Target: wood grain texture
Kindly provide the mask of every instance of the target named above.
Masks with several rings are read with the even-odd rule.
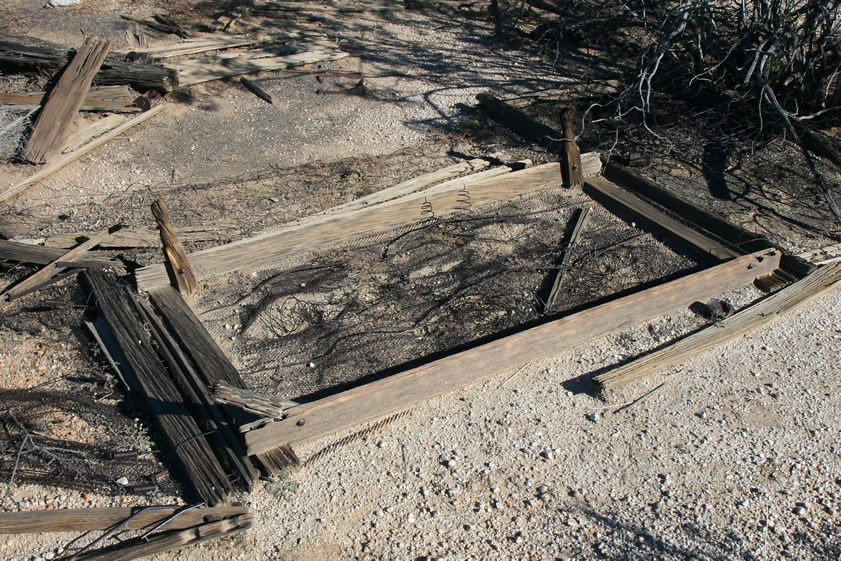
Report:
[[[193,85],[223,78],[266,71],[279,70],[312,63],[337,60],[345,57],[349,54],[332,48],[315,48],[309,51],[281,56],[266,56],[263,52],[221,55],[186,61],[171,66],[177,73],[179,87]]]
[[[153,228],[122,228],[100,244],[101,248],[161,247],[160,232]],[[233,224],[225,224],[214,221],[213,224],[188,226],[179,226],[178,231],[179,240],[186,242],[213,241],[227,241],[241,233],[241,229]],[[49,248],[70,248],[77,244],[80,238],[89,238],[94,232],[82,231],[55,235],[44,240],[44,247]]]
[[[628,215],[645,224],[654,225],[672,234],[681,240],[693,246],[701,252],[717,260],[727,259],[741,255],[741,252],[731,249],[726,241],[712,237],[668,215],[659,208],[623,189],[602,177],[587,178],[584,183],[584,192],[603,204],[610,210],[618,209],[621,214]]]
[[[463,207],[462,186],[453,186],[452,188],[431,193],[420,192],[380,204],[374,207],[322,215],[306,220],[301,224],[291,224],[248,239],[190,254],[189,258],[199,281],[219,275],[262,265],[287,256],[328,247],[336,243],[366,236],[427,219],[432,216],[442,216]],[[473,207],[488,202],[502,200],[561,184],[559,163],[550,163],[471,183],[469,188],[470,200]],[[139,290],[149,290],[169,284],[164,265],[154,265],[138,269],[136,276]]]
[[[80,111],[106,111],[126,113],[138,112],[141,110],[131,104],[136,95],[132,96],[130,91],[127,87],[117,86],[118,87],[91,88],[80,107]],[[33,92],[13,93],[0,92],[0,103],[20,106],[22,108],[33,108],[41,105],[47,94],[41,90]],[[118,88],[120,91],[125,90],[124,94],[117,94],[114,88]],[[98,95],[99,90],[105,90],[102,95]],[[112,89],[115,93],[106,95]]]
[[[282,445],[296,446],[347,429],[352,428],[410,407],[420,402],[477,382],[502,371],[557,353],[620,329],[628,327],[752,282],[755,277],[771,272],[779,266],[780,254],[777,250],[767,250],[755,254],[747,255],[683,277],[475,347],[459,353],[365,385],[289,409],[285,419],[244,434],[249,454],[261,453]]]
[[[95,138],[122,124],[127,120],[126,116],[118,114],[113,114],[89,123],[81,127],[72,133],[68,135],[61,148],[61,153],[68,153],[81,147]]]
[[[628,168],[612,162],[606,162],[603,171],[605,178],[627,190],[636,194],[680,217],[680,219],[694,226],[696,230],[707,233],[710,238],[717,238],[726,242],[729,248],[742,254],[774,247],[764,236],[751,232],[733,224],[726,220],[671,192],[663,187]]]
[[[58,265],[59,262],[71,262],[85,255],[90,250],[97,246],[101,242],[109,237],[110,233],[106,231],[96,234],[76,247],[66,252],[55,260],[49,263],[32,275],[22,281],[6,292],[4,296],[10,301],[28,292],[32,288],[46,281],[55,275],[67,269]]]
[[[34,125],[33,130],[21,154],[22,159],[31,163],[41,164],[51,159],[59,153],[67,136],[74,116],[79,110],[88,94],[93,79],[105,59],[111,45],[110,41],[89,37],[85,41],[48,95],[47,100]]]
[[[96,86],[117,86],[130,85],[135,91],[144,92],[153,89],[162,93],[171,90],[175,81],[174,71],[158,65],[129,62],[113,53],[107,57],[93,81]],[[46,46],[35,46],[0,40],[0,67],[6,73],[34,73],[50,75],[57,73],[69,62],[73,55],[73,51],[61,46],[52,45]],[[45,44],[43,40],[26,37],[21,40]]]
[[[0,534],[104,530],[136,514],[124,527],[127,530],[139,530],[161,522],[178,510],[179,506],[163,507],[156,506],[148,509],[141,507],[114,507],[71,509],[61,509],[21,512],[0,512]],[[203,523],[206,517],[226,518],[248,513],[247,506],[231,507],[199,508],[184,512],[161,528],[161,530],[184,529]]]
[[[168,208],[163,200],[156,200],[151,205],[152,212],[155,218],[160,235],[164,254],[168,268],[170,277],[174,284],[182,294],[191,294],[197,287],[197,282],[191,265],[184,249],[179,240],[169,217]]]
[[[557,300],[561,293],[560,289],[567,269],[569,266],[573,249],[578,242],[588,222],[591,211],[591,207],[585,207],[578,210],[575,216],[575,222],[568,239],[563,250],[563,254],[557,270],[555,278],[544,307],[544,313],[550,313],[556,306]]]
[[[154,59],[163,59],[196,54],[214,50],[220,50],[251,45],[255,43],[255,39],[250,38],[240,35],[232,36],[199,38],[159,43],[140,48],[136,48],[133,52],[147,55]]]
[[[137,303],[141,314],[146,320],[151,328],[151,333],[174,381],[189,405],[193,415],[209,434],[208,439],[222,464],[235,473],[234,484],[246,491],[250,491],[257,478],[257,473],[247,456],[243,445],[235,429],[211,397],[207,386],[177,341],[177,337],[169,332],[161,318],[155,315],[148,304],[138,298]]]
[[[165,286],[150,292],[150,299],[154,307],[163,317],[170,330],[174,335],[185,355],[189,357],[195,368],[195,372],[204,389],[199,388],[205,398],[207,389],[221,381],[237,388],[245,389],[246,386],[239,373],[208,332],[182,296],[173,287]],[[258,455],[256,459],[268,473],[275,473],[287,465],[282,453],[270,452]],[[237,425],[254,421],[254,416],[235,407],[221,406],[221,411],[227,420]]]
[[[125,285],[119,284],[113,275],[87,270],[82,276],[96,298],[96,304],[126,359],[126,364],[121,364],[121,370],[130,387],[142,395],[165,442],[167,452],[175,458],[181,473],[192,488],[191,494],[211,506],[219,504],[233,489],[227,474],[219,462],[200,428],[183,402],[182,397],[156,353],[135,312],[134,296]]]
[[[202,543],[212,539],[216,539],[248,529],[253,525],[253,516],[249,513],[218,521],[203,524],[180,531],[155,534],[144,540],[137,538],[125,541],[117,545],[83,553],[74,558],[75,561],[130,561],[144,557]]]
[[[165,105],[161,104],[146,112],[140,114],[108,132],[94,139],[82,147],[72,152],[60,156],[54,161],[46,165],[34,174],[0,193],[0,202],[4,202],[18,195],[26,188],[61,169],[66,165],[88,154],[88,153],[131,128],[145,121],[163,110]]]
[[[836,264],[820,268],[809,275],[733,315],[673,343],[668,346],[636,359],[626,364],[594,377],[594,383],[603,391],[614,389],[658,372],[680,363],[729,340],[740,337],[770,324],[783,314],[791,311],[825,292],[841,282],[841,264]]]
[[[66,253],[65,249],[48,247],[7,240],[0,240],[0,260],[6,260],[34,264],[47,264],[54,261],[59,261]],[[105,266],[117,266],[122,264],[118,261],[106,257],[91,255],[86,255],[86,261],[95,261]],[[96,233],[91,232],[82,234],[86,238],[90,238]],[[67,247],[73,247],[78,242],[74,239]],[[105,243],[104,239],[101,243]]]

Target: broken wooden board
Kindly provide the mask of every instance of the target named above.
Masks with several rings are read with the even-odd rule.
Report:
[[[170,67],[176,71],[178,86],[188,86],[229,77],[266,71],[281,70],[310,63],[331,61],[347,57],[349,54],[333,48],[316,47],[311,50],[282,56],[266,56],[265,52],[259,51],[247,52],[234,55],[219,55],[181,62]]]
[[[54,161],[46,165],[34,174],[0,193],[0,202],[4,202],[19,194],[27,187],[54,173],[68,164],[82,157],[103,144],[155,115],[164,109],[165,105],[158,105],[150,110],[135,117],[106,133],[94,139],[82,147],[72,152],[60,156]]]
[[[141,111],[133,105],[133,101],[136,97],[127,86],[104,86],[102,87],[92,87],[83,101],[79,111],[102,111],[128,113]],[[32,92],[12,93],[0,92],[0,104],[7,104],[29,109],[41,106],[45,99],[47,93],[43,91],[36,91]]]
[[[348,429],[353,428],[411,407],[418,403],[477,382],[500,372],[559,353],[607,334],[637,324],[752,282],[757,276],[771,272],[779,266],[781,253],[772,249],[737,258],[700,271],[519,332],[377,381],[289,409],[285,419],[245,433],[245,439],[249,454],[263,453],[283,445],[294,447]]]
[[[162,247],[171,281],[182,294],[190,294],[198,287],[192,268],[169,217],[168,208],[164,201],[159,199],[151,203],[151,209],[156,221],[162,243]]]
[[[31,289],[46,281],[55,275],[62,272],[67,268],[58,266],[58,261],[67,262],[71,262],[83,256],[90,250],[97,246],[100,242],[106,239],[111,234],[106,231],[99,233],[72,249],[64,253],[57,259],[49,263],[32,275],[20,282],[0,296],[0,303],[4,299],[11,301],[30,292]]]
[[[169,332],[161,318],[157,316],[146,302],[137,299],[138,311],[147,322],[160,354],[166,363],[171,376],[178,387],[193,416],[206,431],[208,439],[221,462],[235,475],[234,480],[236,485],[246,491],[251,491],[258,475],[247,456],[243,445],[236,432],[235,427],[211,398],[207,387],[177,341],[177,337]]]
[[[307,219],[301,224],[290,224],[254,237],[218,247],[193,253],[188,256],[199,281],[223,274],[259,266],[288,256],[328,247],[338,243],[375,234],[449,213],[464,208],[464,192],[459,185],[449,189],[430,193],[420,192],[379,204],[371,208],[354,209]],[[473,207],[484,203],[508,199],[561,184],[560,167],[558,163],[550,163],[474,182],[469,189],[470,202]],[[167,285],[169,281],[164,265],[153,265],[136,270],[138,289],[148,290]]]
[[[8,240],[0,240],[0,260],[14,261],[24,263],[45,265],[51,262],[60,260],[61,257],[67,253],[63,248],[53,248]],[[106,257],[94,256],[86,256],[87,261],[93,260],[105,266],[123,266],[120,262]],[[64,248],[71,248],[79,243],[75,238]],[[82,233],[82,237],[89,239],[94,233],[90,232],[88,233]],[[108,243],[103,241],[102,244]]]
[[[690,244],[702,253],[711,257],[716,260],[728,259],[742,254],[742,252],[730,247],[726,240],[715,238],[683,223],[648,202],[621,188],[601,176],[585,179],[583,191],[602,204],[609,210],[619,210],[620,214],[629,215],[647,225],[652,224],[674,235],[680,240]]]
[[[253,516],[249,513],[214,522],[209,522],[187,529],[175,532],[167,532],[154,534],[145,538],[137,538],[126,540],[115,545],[82,553],[78,553],[73,556],[74,561],[128,561],[152,555],[199,544],[212,539],[216,539],[246,530],[253,525]]]
[[[93,80],[96,86],[129,85],[135,90],[141,92],[156,90],[163,93],[171,90],[175,84],[174,71],[158,65],[128,62],[113,54],[108,56]],[[51,75],[56,73],[66,66],[74,52],[64,47],[56,46],[32,46],[14,42],[0,41],[0,70],[7,74],[24,73],[46,74]],[[43,43],[45,42],[28,37],[21,39]]]
[[[100,244],[100,248],[114,248],[161,247],[161,241],[159,232],[152,228],[124,228],[112,234],[111,238]],[[215,222],[213,224],[192,226],[178,226],[178,238],[184,242],[227,241],[243,232],[235,225]],[[52,236],[43,241],[45,247],[52,248],[69,248],[74,246],[80,238],[88,238],[93,232],[81,231]]]
[[[221,50],[252,45],[257,41],[242,35],[233,36],[198,38],[154,44],[146,47],[133,49],[134,53],[145,55],[156,60],[196,54],[216,50]]]
[[[114,114],[102,118],[84,125],[68,136],[61,148],[60,153],[65,154],[81,147],[95,138],[118,126],[128,120],[124,115]]]
[[[666,209],[701,232],[706,232],[709,237],[725,241],[728,247],[741,253],[749,253],[772,247],[772,243],[766,238],[733,224],[722,218],[669,191],[663,187],[628,168],[612,162],[606,162],[603,173],[606,179],[662,208]]]
[[[816,265],[820,265],[832,263],[841,260],[841,243],[812,250],[798,254],[799,257]]]
[[[669,345],[614,369],[594,377],[593,381],[600,390],[605,391],[611,390],[681,363],[724,342],[743,336],[773,322],[783,314],[791,311],[824,293],[841,282],[841,263],[836,263],[816,270],[802,279],[724,319]]]
[[[58,154],[68,134],[73,118],[83,103],[91,86],[92,81],[106,57],[111,45],[111,41],[90,37],[85,41],[50,92],[47,99],[34,125],[32,133],[20,155],[23,160],[36,164],[43,164]]]
[[[138,530],[158,524],[170,517],[182,507],[175,506],[165,507],[160,506],[140,507],[113,507],[13,512],[0,512],[0,534],[6,534],[105,530],[130,518],[122,527],[126,530]],[[184,529],[203,523],[207,517],[226,518],[248,513],[248,508],[243,506],[200,508],[184,511],[161,527],[162,531]]]
[[[567,108],[561,111],[561,117],[563,128],[563,137],[564,141],[561,147],[561,152],[562,156],[561,165],[563,179],[565,188],[575,188],[580,187],[583,177],[581,166],[581,154],[580,149],[576,141],[573,122],[573,113],[571,109]]]
[[[197,389],[203,394],[201,398],[206,398],[208,388],[221,381],[238,388],[245,389],[245,384],[237,370],[207,331],[180,294],[173,287],[166,286],[150,292],[150,300],[157,311],[161,314],[185,356],[189,357],[195,367],[195,373],[203,387]],[[269,452],[257,456],[257,460],[269,474],[276,473],[286,465],[280,454]],[[244,413],[237,408],[222,406],[222,412],[228,420],[238,425],[253,421],[253,415]]]
[[[176,459],[181,472],[191,487],[194,495],[211,506],[218,505],[233,488],[227,474],[219,462],[200,428],[183,402],[182,397],[157,354],[135,312],[134,297],[126,285],[119,283],[113,275],[96,271],[84,271],[83,277],[96,299],[96,304],[126,359],[120,366],[124,377],[132,389],[142,395],[167,445],[166,452]]]

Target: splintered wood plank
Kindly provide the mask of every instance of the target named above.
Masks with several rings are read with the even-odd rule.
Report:
[[[108,248],[161,247],[160,233],[154,228],[124,228],[112,234],[110,239],[101,243],[99,247]],[[241,233],[241,229],[234,224],[221,224],[216,221],[212,224],[192,226],[179,226],[178,231],[179,239],[185,242],[212,241],[225,241]],[[47,248],[69,248],[74,246],[80,237],[89,238],[93,232],[79,231],[49,237],[43,242]]]
[[[152,555],[199,544],[209,540],[216,539],[246,530],[253,525],[253,516],[249,513],[214,522],[204,523],[191,528],[174,532],[157,533],[144,539],[136,538],[125,540],[116,545],[82,553],[78,553],[73,557],[77,561],[130,561]]]
[[[222,380],[235,388],[247,389],[239,373],[205,328],[188,304],[176,290],[169,286],[165,286],[150,292],[149,296],[154,307],[162,316],[185,353],[195,365],[195,371],[203,385],[205,393],[209,387]],[[269,452],[265,454],[258,455],[257,459],[269,473],[274,473],[286,466],[287,462],[277,457],[275,453]],[[254,416],[231,406],[221,406],[222,411],[229,420],[238,425],[254,421]]]
[[[209,439],[223,464],[235,471],[238,475],[235,479],[236,485],[249,492],[257,478],[257,473],[247,456],[243,445],[232,423],[224,417],[221,410],[211,397],[207,386],[195,370],[194,366],[186,356],[173,335],[167,329],[162,321],[145,302],[137,299],[138,309],[151,327],[151,332],[174,380],[189,404],[193,413],[210,434]]]
[[[58,265],[59,262],[71,262],[80,258],[110,236],[109,232],[105,231],[97,234],[92,237],[71,250],[66,252],[55,260],[49,263],[37,272],[16,285],[5,294],[6,298],[10,301],[15,299],[27,293],[34,287],[48,280],[55,275],[67,269]]]
[[[294,447],[346,429],[350,429],[411,407],[418,403],[477,382],[495,374],[569,349],[611,332],[626,328],[752,282],[757,276],[771,272],[780,265],[780,253],[776,250],[765,251],[741,257],[683,277],[496,340],[380,380],[289,409],[285,419],[245,433],[245,439],[249,454],[263,453],[281,445]]]
[[[133,516],[123,527],[126,530],[139,530],[162,522],[181,508],[177,506],[167,507],[154,506],[145,510],[141,507],[110,507],[71,509],[61,509],[21,512],[0,512],[0,534],[105,530]],[[185,529],[203,523],[207,517],[227,518],[248,513],[248,508],[243,506],[232,507],[197,508],[183,512],[164,525],[161,530]]]
[[[199,281],[219,275],[262,265],[287,256],[328,247],[336,243],[363,237],[452,212],[464,207],[464,191],[460,185],[431,193],[419,192],[369,208],[355,209],[347,212],[321,215],[305,221],[301,224],[291,224],[254,237],[218,247],[193,253],[188,256]],[[559,163],[550,163],[478,181],[469,186],[470,203],[472,207],[488,202],[507,199],[553,186],[559,186],[561,182]],[[164,265],[152,265],[140,269],[135,273],[140,290],[148,290],[167,285],[169,281]]]
[[[832,263],[841,259],[841,243],[840,243],[804,252],[798,255],[798,257],[817,265]]]
[[[85,271],[83,277],[96,298],[96,305],[104,318],[126,360],[121,366],[121,371],[132,389],[142,395],[167,444],[166,452],[174,457],[196,496],[211,506],[219,504],[233,489],[228,477],[205,438],[204,432],[195,421],[147,336],[135,312],[134,297],[126,286],[118,283],[113,275],[94,271]]]
[[[6,260],[34,264],[48,264],[54,261],[59,261],[66,253],[65,249],[48,247],[7,240],[0,240],[0,260]],[[97,256],[86,256],[86,261],[94,261],[106,266],[110,265],[115,266],[121,265],[120,262],[105,257]],[[90,238],[96,233],[92,232],[82,234],[86,238]],[[77,243],[75,239],[70,243],[65,247],[69,248]],[[101,243],[105,243],[105,239]]]
[[[595,384],[603,391],[611,390],[681,363],[726,341],[740,337],[772,323],[783,314],[793,310],[827,291],[841,282],[841,264],[837,263],[816,270],[802,279],[727,318],[713,324],[668,346],[636,359],[624,365],[594,377]]]
[[[180,41],[172,41],[141,48],[134,49],[135,53],[147,55],[154,59],[162,59],[201,53],[214,50],[220,50],[251,45],[255,43],[255,40],[241,35],[233,36],[189,39]]]
[[[220,55],[182,62],[171,66],[176,70],[179,86],[186,86],[229,77],[266,71],[279,70],[307,64],[337,60],[348,56],[348,53],[328,48],[315,48],[309,51],[280,56],[266,56],[262,52],[233,55]]]
[[[91,86],[92,81],[106,57],[111,45],[110,41],[91,37],[87,38],[59,79],[49,96],[35,123],[32,133],[20,157],[29,162],[39,164],[44,163],[58,154],[66,137],[74,115],[78,112],[84,101]]]
[[[151,209],[156,221],[160,234],[163,250],[169,270],[170,276],[179,290],[183,294],[191,294],[197,285],[193,270],[169,217],[167,206],[163,200],[157,200],[151,204]]]
[[[127,86],[108,86],[100,88],[91,88],[80,107],[80,111],[109,111],[126,113],[140,111],[140,109],[132,105],[134,97]],[[22,108],[32,108],[40,106],[47,93],[42,91],[13,93],[0,92],[0,103],[20,106]]]
[[[34,174],[0,193],[0,202],[4,202],[19,194],[27,187],[54,173],[68,164],[84,156],[98,147],[135,126],[145,121],[163,110],[165,105],[161,104],[137,116],[94,139],[79,149],[59,157],[54,161],[46,165]]]
[[[731,258],[740,255],[740,252],[730,248],[725,240],[713,238],[675,219],[653,205],[601,177],[595,177],[584,180],[584,192],[601,202],[610,210],[618,205],[623,213],[628,213],[638,220],[655,225],[673,234],[682,240],[690,244],[702,252],[718,260]]]

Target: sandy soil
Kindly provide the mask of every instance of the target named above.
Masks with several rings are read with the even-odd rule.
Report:
[[[592,375],[700,327],[704,322],[685,309],[423,404],[400,419],[240,498],[255,511],[256,526],[244,534],[152,559],[314,559],[837,559],[841,554],[841,436],[839,292],[834,291],[754,335],[730,343],[600,400],[589,393]],[[553,159],[471,110],[477,92],[511,95],[555,85],[562,78],[599,81],[611,77],[602,55],[583,51],[552,57],[534,47],[498,44],[486,14],[479,8],[455,12],[411,11],[320,24],[317,28],[353,56],[334,68],[364,73],[370,96],[316,95],[320,85],[312,74],[266,73],[256,79],[278,101],[270,107],[231,81],[215,82],[173,95],[164,113],[34,186],[0,213],[0,234],[7,238],[40,239],[64,232],[151,224],[150,202],[165,197],[176,225],[236,222],[244,236],[328,208],[464,158],[494,155],[504,161]],[[379,245],[324,253],[209,282],[193,302],[202,319],[253,387],[297,398],[539,317],[535,297],[571,209],[587,197],[560,191],[505,207],[510,214],[538,214],[455,230],[445,227],[402,240],[386,260]],[[28,394],[8,390],[40,390],[70,399],[51,413],[36,411],[50,437],[91,446],[81,476],[9,486],[1,505],[8,511],[182,502],[175,481],[146,496],[113,486],[120,475],[135,481],[167,465],[140,403],[109,388],[113,375],[83,328],[85,294],[72,279],[10,307],[0,323],[0,410],[19,411]],[[793,147],[784,140],[731,154],[726,177],[730,196],[710,192],[702,165],[702,123],[686,114],[664,125],[668,143],[633,129],[614,146],[613,131],[594,126],[583,132],[582,143],[591,149],[644,152],[651,162],[642,173],[795,252],[838,241]],[[587,261],[566,302],[568,308],[694,266],[693,258],[605,212],[580,255],[639,234],[635,242]],[[152,13],[150,6],[86,0],[76,8],[44,11],[37,2],[9,4],[7,31],[75,45],[85,33],[102,33],[121,41],[123,8],[136,16]],[[64,556],[76,534],[0,536],[0,558],[26,561]],[[106,462],[107,450],[128,444],[143,453],[136,463]],[[138,265],[161,261],[157,250],[125,250],[119,255]],[[2,163],[4,185],[32,173],[25,164]],[[557,104],[541,103],[527,111],[557,127]],[[351,323],[333,322],[337,309],[373,303]],[[748,287],[723,296],[739,308],[762,295]],[[2,265],[2,286],[24,277],[32,268]],[[465,276],[495,272],[500,280],[464,290]],[[423,316],[422,304],[433,296],[456,303]],[[345,346],[333,344],[355,329],[371,333]],[[337,435],[298,452],[304,458],[343,436]],[[45,299],[76,303],[79,308],[46,306]],[[315,306],[322,321],[300,326]],[[288,22],[285,32],[308,30],[303,22]],[[593,101],[585,97],[569,101],[581,111]],[[328,270],[300,271],[302,265],[326,266]],[[232,308],[226,305],[259,288]],[[4,462],[16,451],[3,449]]]

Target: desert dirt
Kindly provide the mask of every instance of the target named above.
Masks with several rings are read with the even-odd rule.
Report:
[[[764,328],[606,396],[593,395],[591,377],[707,324],[687,309],[492,376],[483,383],[433,399],[310,464],[259,484],[252,494],[230,497],[252,507],[255,527],[235,536],[150,558],[162,560],[469,559],[838,559],[841,555],[841,390],[839,293],[836,289]],[[238,228],[235,240],[338,205],[467,158],[488,156],[505,163],[555,161],[558,157],[520,139],[475,109],[477,93],[509,97],[573,82],[586,85],[560,101],[538,102],[523,110],[556,129],[563,105],[584,112],[628,63],[591,49],[555,50],[542,43],[497,40],[485,4],[455,10],[419,9],[317,22],[285,21],[278,34],[318,31],[352,56],[300,72],[266,72],[254,78],[276,101],[269,106],[231,80],[214,81],[170,94],[164,112],[28,189],[0,209],[1,237],[39,243],[63,233],[154,225],[149,204],[164,198],[176,227],[221,224]],[[559,314],[701,265],[692,252],[607,212],[579,191],[556,188],[512,201],[465,210],[437,223],[374,241],[318,252],[209,280],[191,300],[194,309],[252,389],[306,401],[346,384],[383,376],[406,364],[543,318],[539,298],[559,257],[564,230],[575,209],[592,205],[593,217],[565,278]],[[114,482],[124,476],[132,485],[168,465],[142,401],[124,392],[82,323],[91,314],[80,282],[72,278],[7,306],[0,319],[1,507],[8,511],[179,503],[187,500],[177,480],[167,479],[155,491],[136,493]],[[783,137],[733,150],[726,165],[727,198],[710,191],[700,161],[715,124],[665,95],[653,135],[632,122],[617,141],[612,128],[589,122],[579,137],[583,148],[621,157],[641,151],[651,163],[640,171],[668,188],[795,253],[838,242],[838,233],[793,145]],[[109,35],[125,51],[123,13],[142,18],[159,12],[160,6],[93,0],[55,10],[22,0],[4,7],[2,32],[77,46],[85,34]],[[0,536],[0,558],[23,561],[61,558],[96,536],[54,533]],[[27,421],[55,446],[63,470],[10,470],[21,445],[17,421]],[[366,95],[322,95],[316,72],[362,72]],[[159,249],[113,251],[132,268],[162,261]],[[6,160],[0,166],[4,187],[32,174],[32,167]],[[0,264],[0,286],[11,285],[35,271],[32,266]],[[763,296],[751,285],[721,296],[738,309]],[[1,76],[5,91],[37,90],[46,80]],[[304,459],[347,435],[337,434],[296,452]],[[129,448],[142,451],[136,460],[110,461],[109,452]],[[817,164],[837,189],[838,173],[826,161]],[[208,21],[198,5],[183,18]],[[186,243],[188,252],[225,242]],[[354,82],[338,80],[329,88],[349,88]]]

